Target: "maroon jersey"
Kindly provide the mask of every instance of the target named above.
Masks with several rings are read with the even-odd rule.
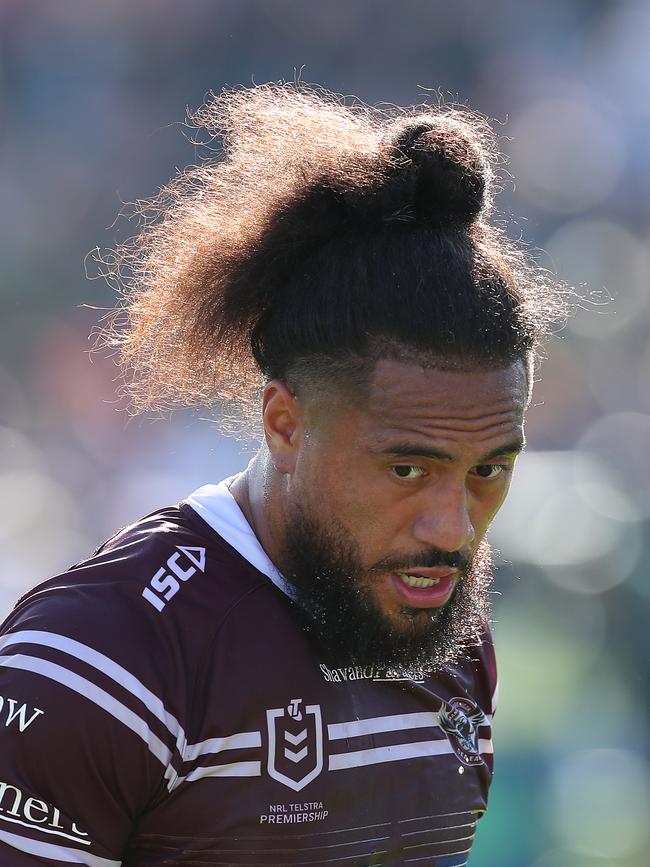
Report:
[[[5,623],[0,636],[0,863],[5,867],[81,864],[91,867],[152,867],[156,865],[387,865],[420,864],[454,867],[466,864],[478,817],[486,810],[492,755],[490,725],[496,680],[493,650],[489,635],[461,661],[437,674],[420,673],[408,679],[375,667],[330,668],[319,658],[296,622],[294,603],[272,580],[216,532],[193,500],[162,510],[119,533],[90,558],[24,596]]]

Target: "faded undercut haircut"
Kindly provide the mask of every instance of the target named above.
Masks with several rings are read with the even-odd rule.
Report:
[[[380,358],[412,359],[453,368],[503,367],[521,358],[531,372],[541,345],[565,310],[563,291],[499,228],[489,223],[499,159],[494,132],[483,118],[466,109],[422,105],[404,109],[368,106],[301,83],[283,83],[223,91],[190,115],[190,124],[207,135],[210,156],[173,179],[155,198],[135,205],[140,224],[138,235],[102,258],[104,276],[117,283],[121,302],[100,331],[100,343],[115,350],[132,411],[163,410],[181,406],[226,408],[226,417],[259,415],[259,392],[262,382],[278,377],[297,391],[308,379],[362,385]]]

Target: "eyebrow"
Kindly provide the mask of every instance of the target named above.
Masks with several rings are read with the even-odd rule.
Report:
[[[414,443],[407,442],[394,445],[374,452],[378,454],[383,454],[398,457],[420,457],[451,462],[457,460],[454,455],[441,449]],[[518,438],[490,451],[478,460],[477,464],[483,463],[501,456],[521,453],[525,446],[525,439]]]

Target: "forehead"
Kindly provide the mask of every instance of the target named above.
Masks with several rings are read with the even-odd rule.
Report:
[[[408,435],[427,438],[456,440],[460,437],[481,443],[510,438],[521,432],[528,391],[524,363],[518,361],[505,368],[468,370],[443,370],[406,362],[384,359],[377,363],[370,386],[367,400],[361,411],[365,434],[381,445],[383,440]]]

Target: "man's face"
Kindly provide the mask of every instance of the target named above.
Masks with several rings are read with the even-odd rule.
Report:
[[[528,393],[524,365],[518,361],[507,368],[469,371],[443,371],[385,359],[377,364],[367,399],[359,403],[343,398],[310,414],[289,480],[283,567],[307,616],[306,624],[330,662],[428,668],[441,666],[456,657],[468,639],[476,637],[488,612],[489,550],[484,536],[508,489],[515,460],[523,444],[523,414]]]

